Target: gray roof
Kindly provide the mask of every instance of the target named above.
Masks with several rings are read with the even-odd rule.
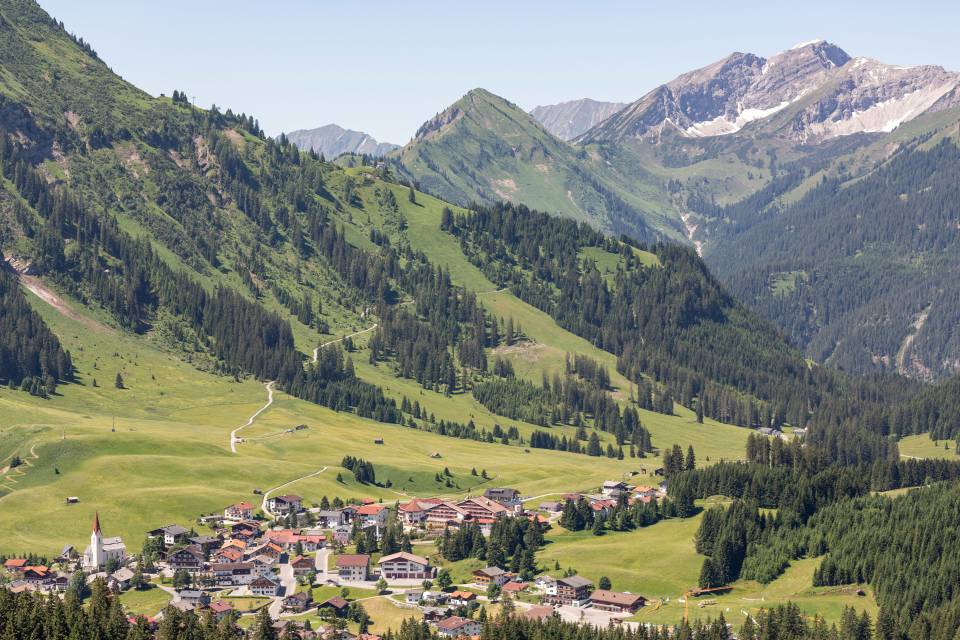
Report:
[[[126,582],[132,579],[134,575],[134,572],[128,568],[122,567],[110,575],[111,577],[119,582]]]
[[[574,576],[565,577],[557,579],[557,582],[574,588],[592,586],[593,582],[578,575],[572,575]]]

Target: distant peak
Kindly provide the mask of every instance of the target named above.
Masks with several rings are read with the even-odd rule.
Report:
[[[797,50],[818,44],[825,43],[825,39],[815,39],[796,44],[791,47],[790,46],[790,50]]]

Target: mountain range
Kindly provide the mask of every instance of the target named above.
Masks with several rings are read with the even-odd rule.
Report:
[[[954,125],[960,121],[960,75],[932,65],[904,67],[853,56],[832,43],[814,39],[768,57],[736,52],[717,62],[679,76],[626,105],[585,99],[534,108],[529,114],[505,99],[478,88],[424,123],[409,143],[386,156],[397,173],[424,189],[456,203],[508,201],[562,214],[612,233],[627,232],[641,239],[692,243],[733,289],[788,331],[810,356],[861,372],[889,369],[930,379],[960,371],[960,346],[946,334],[931,335],[930,323],[946,325],[957,316],[948,304],[933,304],[938,272],[924,251],[903,241],[902,230],[881,226],[888,233],[862,245],[828,249],[829,243],[809,247],[778,218],[786,206],[802,200],[818,180],[834,179],[843,187],[876,173],[897,153],[915,153],[944,138],[958,138]],[[759,236],[823,264],[871,255],[880,245],[897,259],[883,269],[858,267],[860,271],[891,287],[895,280],[916,303],[890,308],[852,293],[848,270],[810,270],[811,264],[768,263],[761,252],[743,246]],[[791,209],[792,225],[815,224],[799,205]],[[894,276],[889,266],[919,262],[929,267]],[[777,283],[793,272],[811,274],[786,290]],[[910,210],[921,227],[940,215],[924,210]],[[828,309],[825,300],[839,295],[854,303]],[[804,300],[802,313],[783,304],[794,295]],[[952,266],[951,257],[937,256],[936,264]],[[770,231],[747,233],[751,226],[762,224]],[[758,289],[758,281],[775,283]]]
[[[301,149],[318,153],[329,159],[333,159],[344,154],[367,155],[374,157],[382,157],[399,147],[399,145],[383,142],[379,142],[370,135],[363,132],[345,129],[335,124],[330,124],[317,128],[296,130],[285,134],[289,140]]]
[[[530,114],[551,133],[562,140],[567,141],[574,139],[608,118],[625,107],[625,103],[597,101],[587,98],[552,105],[538,106],[531,110]]]

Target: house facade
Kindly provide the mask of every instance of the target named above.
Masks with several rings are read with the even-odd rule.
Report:
[[[619,613],[634,613],[645,604],[646,599],[642,596],[627,593],[608,590],[601,590],[597,589],[591,593],[589,600],[593,608]]]
[[[348,554],[336,556],[336,566],[339,577],[345,580],[356,581],[362,581],[367,580],[369,573],[370,556],[365,554]]]
[[[542,599],[544,603],[571,606],[581,606],[589,601],[589,597],[593,590],[593,583],[589,580],[576,575],[556,579],[554,593],[546,592]]]
[[[379,562],[380,574],[386,579],[410,579],[425,580],[434,578],[434,570],[427,559],[407,552],[399,552],[382,557]]]

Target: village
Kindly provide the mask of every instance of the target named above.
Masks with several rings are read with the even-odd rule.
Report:
[[[620,504],[649,504],[665,497],[664,486],[633,486],[621,481],[607,481],[593,491],[577,493],[525,498],[513,488],[489,488],[481,495],[461,499],[415,498],[389,506],[371,499],[343,500],[336,498],[308,505],[300,495],[264,496],[259,506],[244,500],[228,506],[220,513],[199,516],[193,528],[171,523],[146,532],[142,552],[130,555],[122,538],[105,536],[99,514],[94,516],[89,545],[81,552],[69,545],[51,562],[33,556],[1,559],[0,588],[64,595],[70,589],[81,593],[96,581],[118,595],[148,588],[163,590],[169,597],[169,607],[243,625],[268,614],[278,632],[285,630],[303,639],[371,640],[380,637],[367,631],[371,619],[362,604],[373,597],[389,602],[398,619],[419,617],[443,637],[477,636],[488,606],[539,620],[555,616],[567,621],[602,626],[622,623],[648,603],[643,595],[612,590],[603,577],[512,570],[506,561],[470,570],[457,585],[437,547],[454,532],[469,529],[489,538],[496,524],[511,518],[524,519],[542,532],[557,524],[564,509],[579,503],[600,516],[611,512]],[[167,607],[144,617],[148,625],[158,625]],[[350,593],[372,595],[350,600]],[[130,612],[130,624],[139,618]]]

